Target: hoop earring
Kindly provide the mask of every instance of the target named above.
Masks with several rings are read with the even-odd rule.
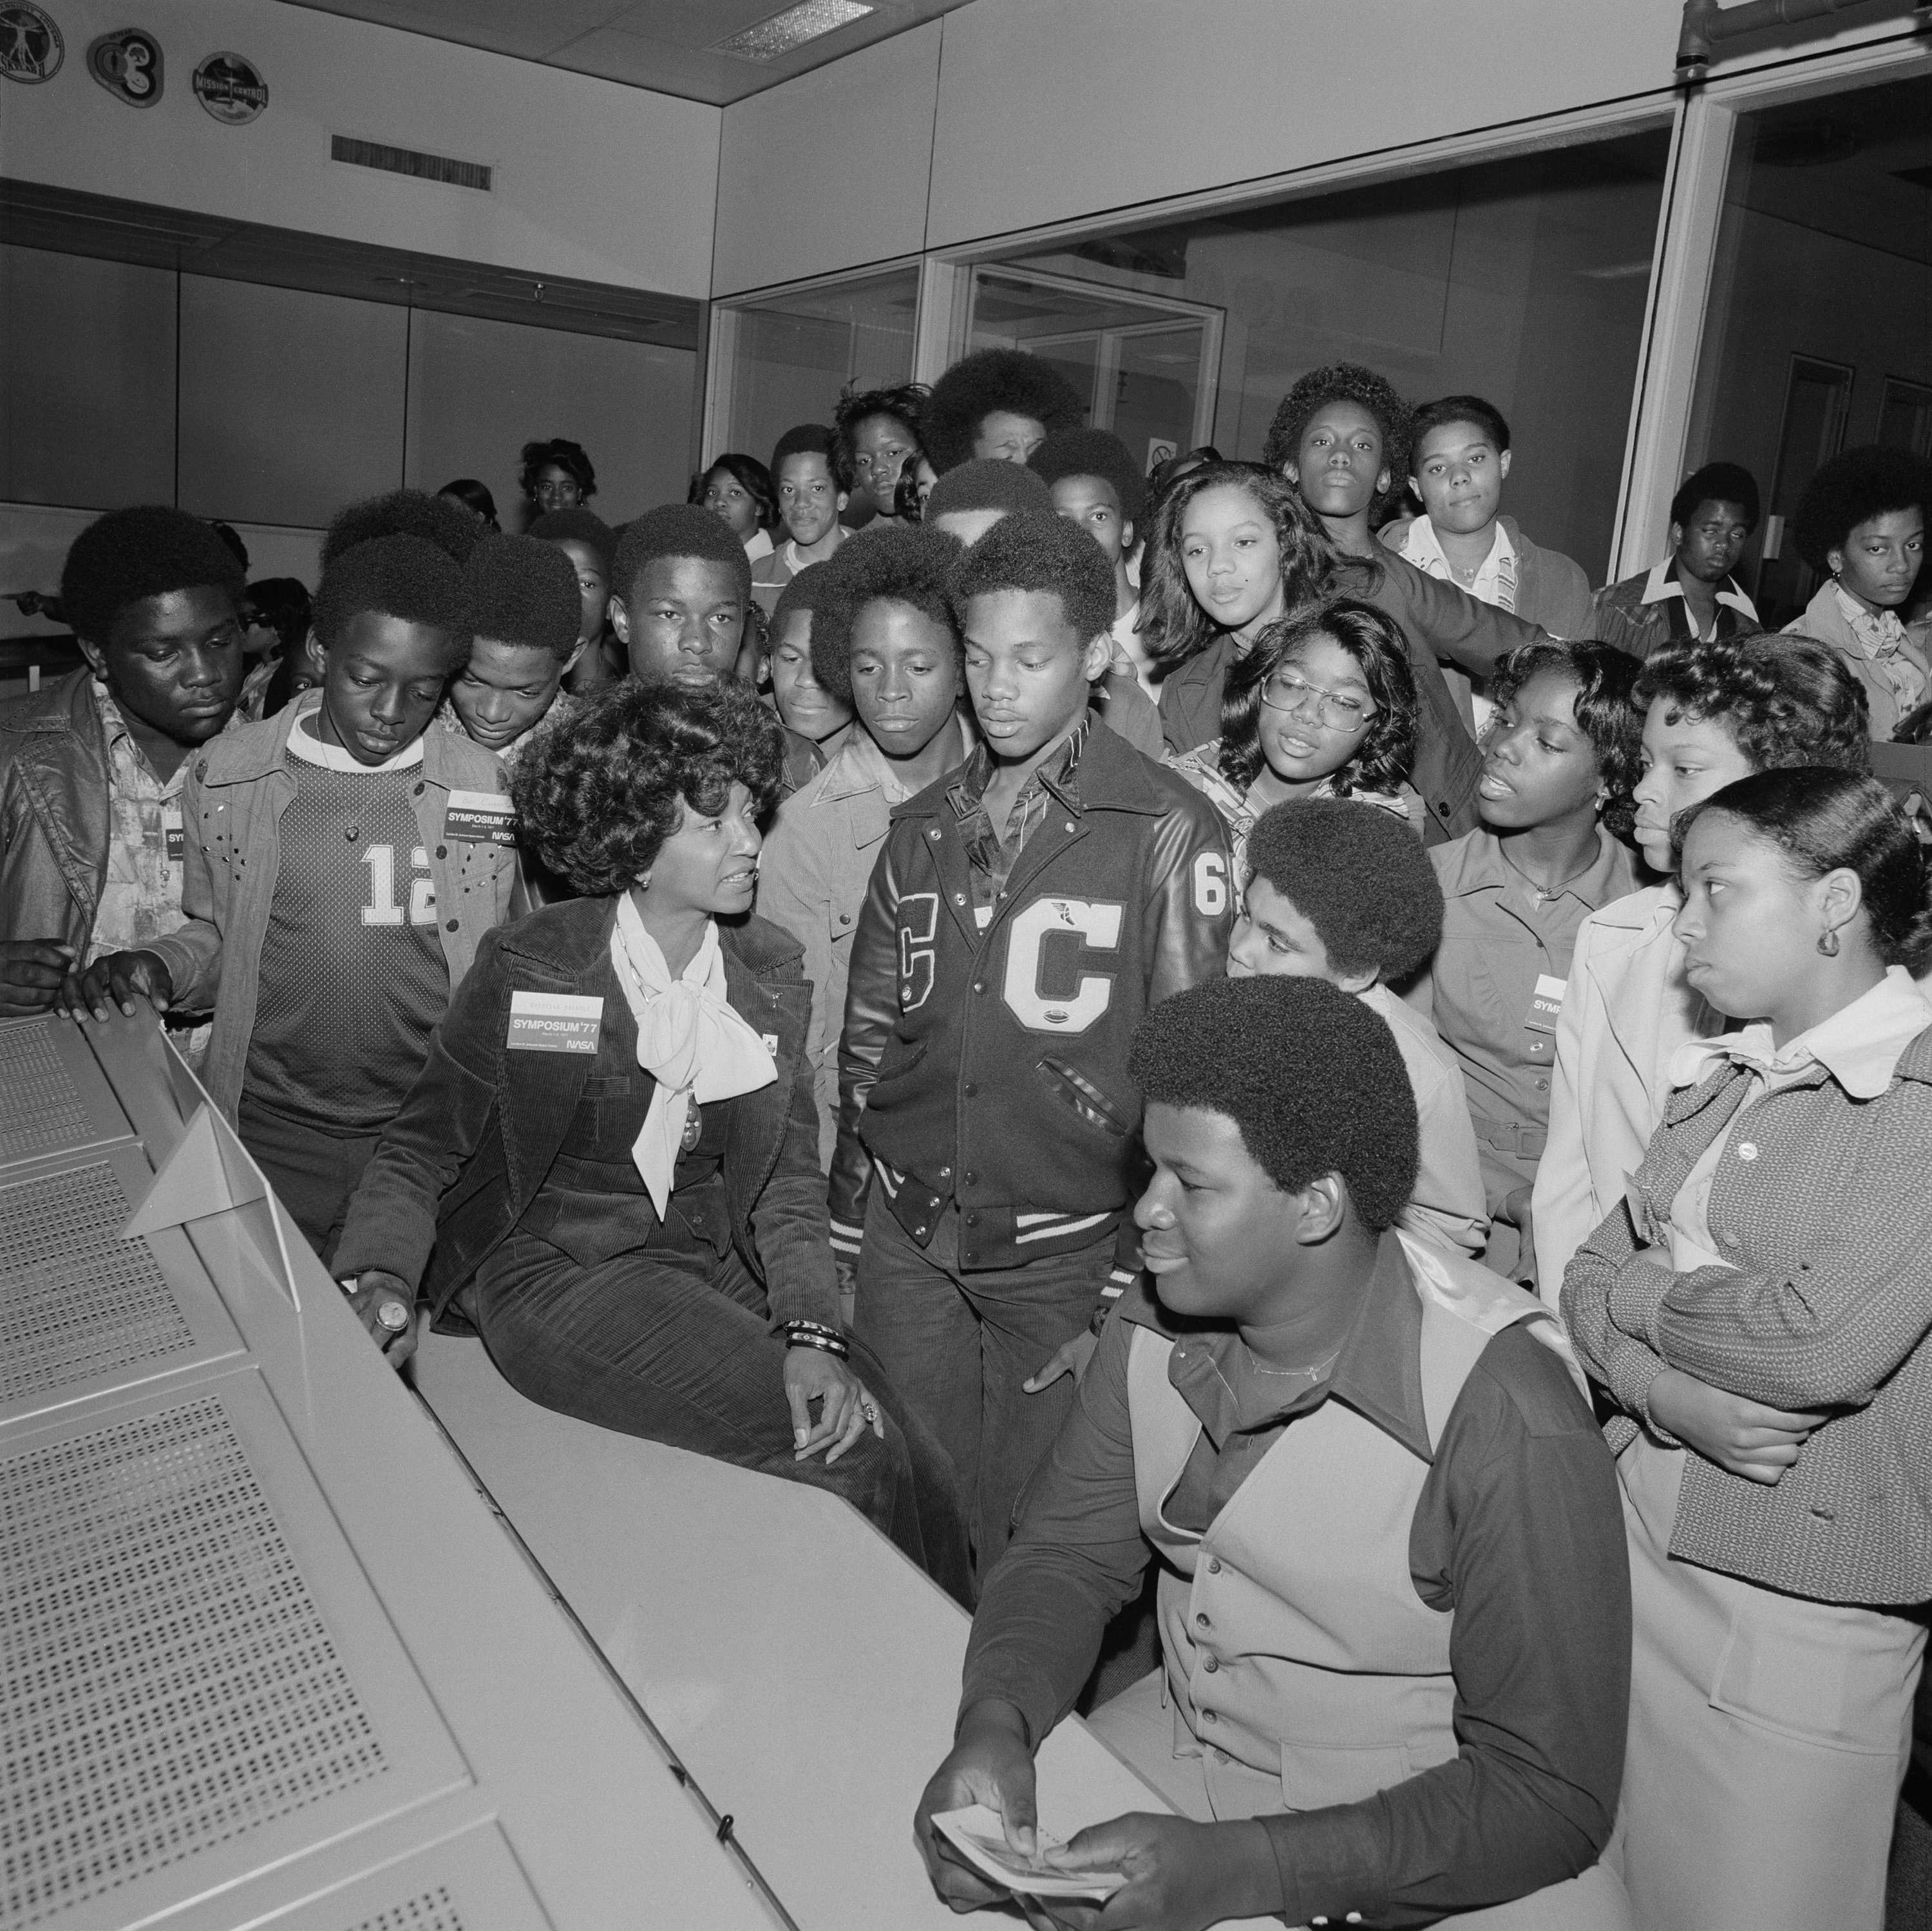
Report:
[[[1826,928],[1821,934],[1817,941],[1817,950],[1822,955],[1829,958],[1837,957],[1840,952],[1840,940],[1836,928]]]

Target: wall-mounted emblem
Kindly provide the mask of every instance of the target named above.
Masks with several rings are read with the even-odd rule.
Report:
[[[130,28],[100,36],[88,46],[87,67],[93,77],[118,99],[134,107],[149,107],[162,97],[164,78],[164,58],[161,47],[152,35],[140,28]]]
[[[231,52],[219,52],[209,55],[196,67],[193,78],[193,91],[202,106],[215,118],[230,126],[246,125],[260,116],[268,103],[268,88],[256,67],[244,57]]]
[[[30,0],[8,0],[0,5],[0,74],[21,84],[34,85],[50,80],[63,64],[64,40],[52,17]]]

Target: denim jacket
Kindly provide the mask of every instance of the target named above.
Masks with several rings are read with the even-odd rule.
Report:
[[[204,1086],[232,1123],[236,1114],[256,1015],[260,959],[280,862],[280,820],[297,788],[286,765],[286,741],[296,718],[314,706],[294,703],[273,718],[236,730],[197,753],[182,796],[186,836],[182,895],[186,924],[148,947],[167,967],[176,1004],[214,1008],[215,1018],[201,1074]],[[484,934],[511,914],[518,877],[514,847],[445,838],[445,814],[452,791],[501,793],[505,787],[496,756],[471,742],[432,728],[423,735],[424,758],[412,786],[417,820],[430,858],[440,934],[453,993],[471,966]]]
[[[385,1135],[350,1204],[334,1264],[345,1275],[377,1267],[422,1289],[439,1315],[521,1219],[548,1174],[588,1088],[596,1059],[585,1054],[512,1050],[506,1046],[513,995],[522,991],[602,999],[602,1029],[620,1060],[635,1063],[636,1030],[610,958],[615,900],[566,901],[490,934],[434,1038],[423,1074]],[[729,1002],[773,1049],[776,1081],[730,1101],[722,1168],[732,1242],[766,1288],[773,1324],[803,1318],[836,1326],[838,1306],[806,1038],[811,997],[796,940],[755,916],[741,927],[719,927]]]

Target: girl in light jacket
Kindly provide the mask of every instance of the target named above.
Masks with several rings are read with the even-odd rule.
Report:
[[[1611,1849],[1648,1931],[1760,1931],[1820,1925],[1880,1931],[1894,1808],[1909,1759],[1911,1705],[1926,1635],[1913,1610],[1932,1597],[1932,1009],[1910,977],[1932,949],[1925,862],[1906,817],[1876,781],[1843,771],[1802,767],[1757,773],[1726,787],[1678,820],[1683,904],[1674,922],[1690,984],[1714,1008],[1750,1022],[1681,1048],[1671,1069],[1675,1092],[1628,1190],[1571,1262],[1562,1303],[1579,1355],[1614,1412],[1606,1434],[1618,1458],[1634,1588],[1633,1681],[1623,1808]]]

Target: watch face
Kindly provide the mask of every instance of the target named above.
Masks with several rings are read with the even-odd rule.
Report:
[[[207,112],[224,124],[242,127],[258,118],[268,103],[268,88],[257,68],[244,57],[229,51],[208,55],[194,70],[192,89]]]
[[[30,0],[9,0],[0,7],[0,74],[21,84],[35,85],[50,80],[62,67],[64,54],[64,40],[52,17]]]
[[[136,107],[151,106],[162,97],[164,79],[164,55],[157,40],[140,28],[130,28],[99,37],[88,46],[87,69],[96,81],[126,104]]]

